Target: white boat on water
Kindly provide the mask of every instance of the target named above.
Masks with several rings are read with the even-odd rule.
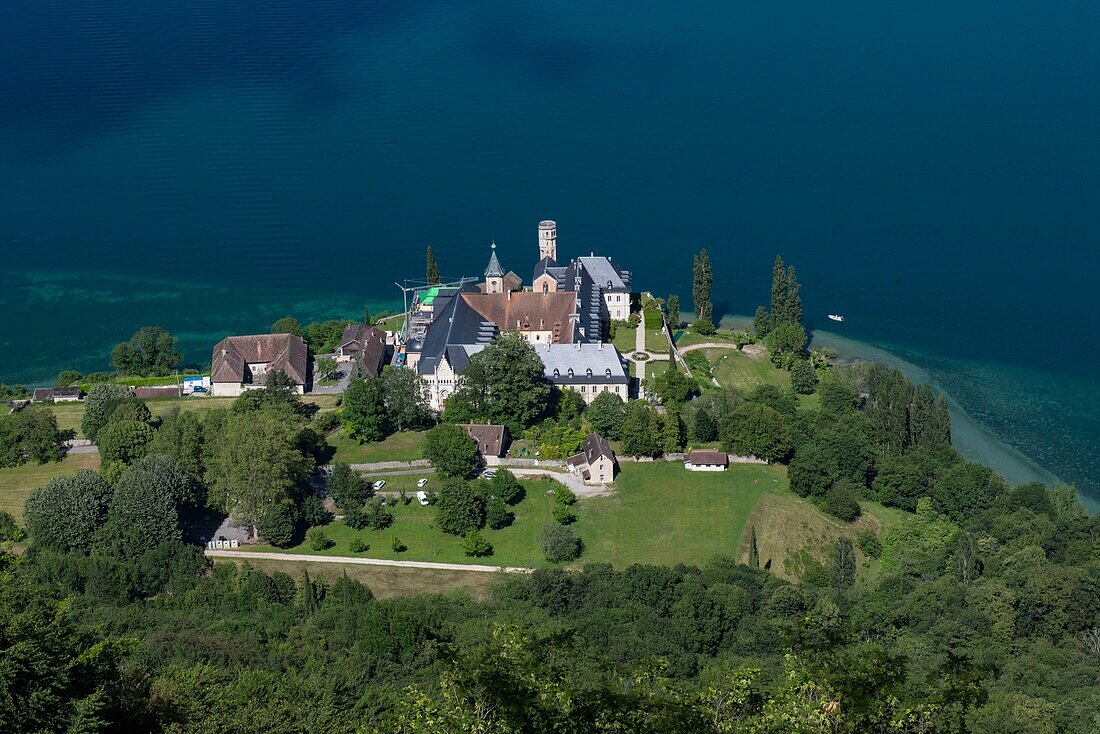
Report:
[[[844,322],[844,316],[836,314],[829,314],[828,317],[831,320],[838,322]]]

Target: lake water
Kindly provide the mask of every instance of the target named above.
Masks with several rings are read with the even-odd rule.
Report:
[[[837,334],[888,348],[925,369],[978,422],[1065,480],[1100,494],[1097,358],[1100,207],[1100,43],[1100,4],[1067,3],[695,2],[428,3],[241,0],[215,3],[18,0],[6,5],[0,41],[0,242],[6,274],[0,294],[0,381],[47,382],[62,366],[102,370],[110,347],[142,324],[160,324],[181,335],[190,362],[209,360],[209,346],[227,332],[260,330],[288,310],[305,319],[356,314],[398,302],[395,279],[422,276],[425,245],[434,246],[446,275],[479,274],[494,239],[504,265],[530,279],[539,218],[558,220],[560,254],[608,253],[632,269],[641,288],[690,297],[691,252],[707,246],[715,263],[715,300],[721,313],[749,313],[768,296],[771,260],[778,251],[798,268],[809,320],[820,327],[830,311],[847,315]]]

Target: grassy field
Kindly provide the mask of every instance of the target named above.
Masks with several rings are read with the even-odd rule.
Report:
[[[61,462],[40,465],[33,463],[17,467],[0,469],[0,510],[10,513],[19,521],[22,516],[22,511],[26,498],[33,489],[43,486],[54,477],[71,475],[81,468],[97,470],[99,466],[99,454],[91,453],[69,455]]]
[[[679,462],[658,462],[650,463],[624,463],[615,484],[616,495],[582,500],[575,529],[586,545],[581,563],[607,562],[620,569],[635,562],[670,565],[678,563],[702,564],[716,554],[737,555],[746,519],[764,492],[773,488],[786,489],[786,474],[771,467],[755,465],[734,465],[725,473],[687,472]]]
[[[755,356],[734,349],[705,349],[704,354],[711,363],[714,376],[723,387],[734,387],[748,392],[759,385],[773,385],[785,391],[790,389],[790,376],[786,371],[776,368],[768,359],[766,354]]]
[[[240,566],[249,566],[269,574],[280,571],[297,578],[304,569],[313,579],[323,575],[331,582],[336,580],[346,572],[349,577],[358,580],[368,586],[377,598],[458,591],[466,592],[475,598],[484,599],[490,587],[502,580],[500,575],[476,571],[449,571],[429,569],[369,566],[346,563],[322,563],[303,561],[261,560],[250,559],[242,561],[219,558],[214,563],[234,563]]]
[[[621,569],[633,563],[675,564],[679,562],[701,564],[717,554],[738,555],[747,518],[762,495],[768,491],[787,492],[785,472],[771,467],[738,464],[725,473],[688,473],[679,462],[625,463],[613,496],[580,500],[574,507],[579,520],[572,526],[587,548],[578,563],[607,562]],[[509,528],[482,531],[496,551],[489,557],[477,560],[464,556],[461,538],[445,534],[435,526],[436,507],[422,507],[415,502],[391,508],[396,517],[394,525],[384,531],[355,531],[336,521],[324,529],[336,545],[320,554],[338,556],[356,555],[373,558],[533,567],[547,565],[536,543],[540,527],[551,520],[551,497],[547,492],[559,485],[549,480],[525,480],[526,498],[514,507],[515,519]],[[358,537],[371,546],[361,554],[350,553],[350,543]],[[382,491],[388,491],[415,480],[418,475],[403,475]],[[395,535],[408,549],[396,554],[390,544]],[[306,554],[318,554],[304,543],[288,552]],[[277,550],[262,545],[256,550]]]
[[[160,398],[145,401],[154,417],[161,417],[174,410],[184,411],[205,410],[221,407],[230,408],[236,398],[224,397],[225,398],[210,397],[202,398],[196,397],[184,398]],[[58,403],[49,406],[57,418],[60,430],[73,429],[78,438],[82,438],[80,426],[84,413],[84,403]],[[335,411],[339,395],[306,395],[302,398],[305,403],[318,405],[320,413]]]
[[[328,442],[336,451],[333,461],[341,461],[349,463],[370,463],[384,461],[409,461],[423,458],[422,447],[425,433],[408,431],[396,433],[379,442],[359,444],[348,436],[340,429],[328,437]]]
[[[864,511],[862,517],[851,523],[846,523],[826,514],[807,501],[789,491],[777,490],[763,496],[750,515],[748,525],[755,528],[759,553],[762,565],[770,562],[770,570],[780,577],[795,580],[813,563],[828,565],[834,556],[837,540],[846,536],[855,543],[861,531],[869,530],[877,535],[907,514],[875,503],[861,502]],[[878,562],[859,551],[856,546],[858,573],[864,578],[877,572]],[[747,559],[751,533],[745,532],[739,557],[743,560]]]

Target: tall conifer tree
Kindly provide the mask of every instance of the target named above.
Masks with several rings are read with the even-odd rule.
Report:
[[[711,291],[713,280],[712,268],[708,250],[702,249],[694,259],[693,286],[693,297],[696,313],[696,325],[697,331],[702,325],[702,333],[712,332],[714,327],[713,320],[713,305],[711,301]]]
[[[426,277],[428,285],[438,285],[441,281],[441,275],[434,254],[433,250],[429,245],[426,252]]]

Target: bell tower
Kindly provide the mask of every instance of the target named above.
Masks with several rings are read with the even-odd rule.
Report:
[[[556,222],[553,220],[544,220],[539,222],[539,244],[540,260],[547,258],[557,262],[557,243]]]
[[[494,241],[491,246],[491,255],[490,260],[485,271],[485,293],[500,293],[504,292],[504,272],[495,252],[496,246]]]

